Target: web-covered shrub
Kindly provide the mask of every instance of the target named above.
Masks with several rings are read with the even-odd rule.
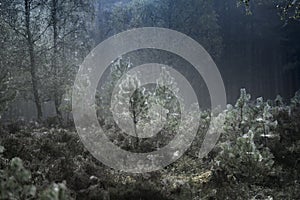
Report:
[[[111,64],[111,70],[107,76],[107,80],[103,80],[102,85],[96,99],[98,119],[102,127],[106,131],[109,138],[116,145],[126,150],[142,152],[147,151],[153,151],[166,145],[173,139],[175,132],[178,128],[179,124],[178,122],[181,115],[180,110],[180,103],[176,95],[179,89],[169,71],[165,68],[161,69],[160,75],[155,84],[151,84],[141,85],[141,75],[139,71],[129,73],[133,66],[129,59],[119,58]],[[146,133],[152,137],[141,137]],[[116,92],[113,96],[113,92]],[[132,134],[126,134],[130,132]]]
[[[277,97],[273,109],[274,117],[278,121],[278,125],[276,128],[276,132],[278,133],[280,140],[276,141],[272,146],[270,146],[271,150],[274,155],[277,162],[285,167],[296,169],[296,171],[300,172],[300,92],[299,90],[291,100],[289,105],[285,105],[282,100],[280,96]]]
[[[251,96],[246,93],[245,89],[241,89],[240,97],[234,107],[229,105],[225,113],[225,120],[223,128],[223,133],[220,144],[218,146],[220,150],[219,154],[215,159],[215,167],[220,169],[221,173],[225,174],[227,178],[231,177],[235,180],[248,180],[251,182],[259,182],[263,181],[265,177],[274,175],[275,172],[273,167],[274,163],[274,157],[267,146],[269,141],[278,140],[278,137],[275,132],[277,122],[274,118],[271,112],[271,106],[267,103],[263,102],[263,98],[258,98],[255,103],[250,103]]]
[[[222,150],[217,158],[218,167],[220,167],[228,176],[232,176],[234,179],[237,178],[241,180],[247,180],[252,182],[262,181],[266,175],[274,173],[273,168],[274,161],[273,160],[273,156],[270,152],[268,148],[263,149],[259,151],[254,142],[254,133],[250,130],[248,133],[241,137],[238,137],[236,142],[233,146],[232,143],[223,143],[221,146]]]

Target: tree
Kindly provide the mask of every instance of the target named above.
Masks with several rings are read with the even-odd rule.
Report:
[[[16,54],[16,49],[11,47],[11,42],[15,39],[15,35],[13,33],[6,24],[1,21],[0,22],[0,45],[4,51],[0,51],[0,119],[1,121],[1,116],[2,114],[6,109],[9,103],[14,99],[16,95],[15,80],[14,74],[15,68],[13,67],[16,61],[20,61],[17,59],[15,60],[10,58]],[[1,6],[0,8],[0,12],[2,10]]]
[[[42,116],[42,107],[38,89],[37,67],[35,55],[35,39],[33,38],[32,27],[32,14],[31,16],[32,10],[32,1],[28,0],[24,0],[25,16],[25,36],[27,40],[28,51],[29,55],[30,63],[30,70],[32,85],[33,93],[36,106],[37,110],[37,116],[38,120],[41,120]]]
[[[23,71],[19,73],[17,69],[15,72],[18,77],[19,84],[17,86],[18,90],[25,90],[24,95],[24,99],[29,95],[26,86],[29,77],[30,80],[30,88],[36,107],[38,120],[42,120],[42,103],[49,101],[53,101],[55,105],[55,109],[59,119],[62,120],[62,114],[60,109],[63,95],[72,83],[79,64],[92,45],[89,35],[89,30],[91,26],[93,17],[93,0],[88,1],[66,0],[68,1],[56,0],[45,0],[41,1],[33,0],[19,0],[15,1],[4,1],[1,5],[1,22],[6,25],[15,38],[12,48],[16,48],[18,53],[13,54],[13,60],[16,60],[15,65],[19,66]],[[23,49],[22,45],[27,47]]]
[[[26,61],[26,65],[23,60],[23,62],[27,72],[29,72],[30,76],[30,81],[31,89],[37,112],[37,119],[41,121],[42,115],[42,104],[40,96],[41,96],[39,75],[40,71],[39,69],[40,61],[38,57],[37,50],[37,44],[41,39],[41,38],[48,28],[46,15],[45,14],[46,11],[45,6],[45,1],[25,0],[19,0],[17,1],[5,1],[0,5],[5,8],[0,10],[2,10],[1,16],[2,22],[6,24],[14,34],[16,34],[20,40],[26,47],[22,53],[25,54],[24,58]]]
[[[78,66],[88,52],[92,45],[90,41],[89,32],[93,18],[94,12],[92,5],[92,0],[88,1],[84,1],[69,0],[65,1],[59,0],[49,0],[50,17],[49,15],[50,20],[49,25],[51,29],[48,37],[50,42],[48,51],[50,64],[47,76],[48,83],[45,88],[48,92],[45,94],[46,98],[54,100],[55,110],[60,121],[62,121],[61,105],[63,100],[63,96],[72,83]],[[91,19],[89,21],[85,19]]]
[[[104,81],[103,85],[98,97],[98,104],[99,110],[98,114],[106,127],[112,127],[116,126],[114,122],[116,120],[120,128],[124,128],[132,134],[128,134],[135,137],[133,146],[138,149],[142,147],[143,137],[155,136],[158,131],[164,131],[168,133],[161,136],[164,138],[172,137],[172,135],[176,130],[178,123],[178,116],[180,116],[180,110],[179,101],[173,92],[173,90],[178,90],[173,78],[165,68],[162,68],[160,76],[156,83],[152,85],[141,85],[139,72],[129,72],[133,67],[129,60],[119,58],[112,64],[110,73],[107,80]],[[113,119],[112,112],[112,111],[117,119]],[[114,87],[116,89],[113,94]],[[156,141],[162,143],[164,141]]]
[[[247,94],[245,89],[241,89],[240,97],[239,98],[234,106],[228,105],[228,108],[221,114],[225,116],[225,123],[221,126],[224,132],[221,137],[221,143],[218,145],[221,150],[216,158],[216,167],[221,169],[227,176],[227,178],[231,177],[239,181],[247,179],[248,181],[257,183],[258,182],[264,181],[266,174],[271,175],[275,173],[274,162],[274,157],[270,150],[267,146],[266,141],[269,139],[274,139],[276,135],[271,132],[275,130],[277,125],[277,121],[273,119],[271,108],[268,103],[263,102],[263,98],[258,98],[255,105],[250,101],[251,97],[250,94]]]
[[[136,74],[132,75],[128,75],[127,73],[131,68],[131,64],[129,60],[118,58],[111,66],[111,71],[108,80],[105,80],[105,82],[100,93],[100,98],[98,103],[100,103],[100,114],[106,118],[106,123],[113,123],[112,116],[110,112],[114,112],[119,118],[131,118],[133,127],[134,134],[136,138],[136,142],[135,146],[138,147],[139,143],[138,124],[142,116],[147,111],[147,105],[146,101],[147,95],[144,88],[140,88],[140,83],[138,79]],[[127,108],[123,105],[127,100],[129,104],[128,113],[126,110]],[[114,87],[118,87],[119,91],[114,95],[113,91]]]

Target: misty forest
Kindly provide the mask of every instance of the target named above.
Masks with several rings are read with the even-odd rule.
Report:
[[[0,0],[0,200],[72,200],[154,200],[245,199],[257,200],[300,199],[300,0]],[[175,161],[159,169],[143,173],[133,173],[111,167],[97,159],[93,154],[112,156],[113,152],[91,152],[77,131],[86,129],[74,124],[74,107],[77,103],[73,98],[76,76],[85,59],[96,46],[121,32],[144,27],[157,27],[174,30],[184,34],[203,46],[215,63],[223,80],[226,94],[226,108],[213,107],[209,89],[202,75],[198,73],[190,62],[174,53],[159,49],[147,48],[129,52],[111,60],[98,82],[97,89],[93,97],[96,120],[111,144],[131,154],[138,154],[158,151],[177,138],[178,130],[189,133],[195,123],[199,124],[192,142],[184,152],[174,152]],[[137,74],[127,72],[146,63],[159,63],[172,67],[186,78],[195,92],[200,109],[189,116],[184,116],[179,98],[174,91],[179,91],[180,86],[167,68],[162,67],[156,83],[141,85]],[[216,143],[209,153],[202,156],[201,148],[207,134],[218,135]],[[134,131],[129,135],[116,123],[114,112],[121,119],[129,117]],[[152,131],[159,126],[163,128],[154,137],[140,137],[143,133]],[[78,121],[89,128],[94,125],[83,115]],[[123,95],[128,94],[128,112],[124,112]],[[178,122],[183,115],[186,121]],[[122,41],[116,45],[122,49]],[[178,46],[175,41],[171,46]]]

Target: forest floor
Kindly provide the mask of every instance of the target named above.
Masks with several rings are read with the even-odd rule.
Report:
[[[230,199],[300,199],[300,94],[290,105],[279,105],[268,103],[253,103],[242,101],[244,97],[240,98],[235,106],[229,107],[223,114],[226,120],[218,131],[223,131],[218,143],[210,154],[201,160],[196,155],[198,144],[196,139],[189,150],[178,160],[161,170],[149,173],[137,174],[126,173],[109,168],[96,159],[86,150],[74,128],[61,128],[57,126],[46,126],[35,124],[30,125],[16,122],[0,128],[0,199],[36,199],[59,200],[71,199],[86,200],[100,199],[111,200],[155,200]],[[242,112],[246,118],[242,121],[238,120]]]

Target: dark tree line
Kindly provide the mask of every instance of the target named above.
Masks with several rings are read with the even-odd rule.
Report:
[[[60,0],[45,0],[41,1],[29,0],[4,1],[0,4],[1,14],[0,22],[1,30],[1,47],[6,50],[1,51],[1,69],[9,78],[9,90],[16,94],[2,99],[13,99],[14,95],[18,99],[30,100],[34,101],[37,119],[41,120],[43,116],[43,106],[45,102],[53,102],[58,119],[62,120],[64,112],[70,111],[70,95],[73,81],[79,65],[87,53],[97,44],[112,35],[135,27],[154,26],[169,28],[185,33],[202,44],[215,60],[222,74],[227,91],[229,103],[238,97],[239,88],[246,87],[253,95],[272,98],[279,94],[287,98],[292,96],[299,87],[299,34],[300,30],[297,15],[299,7],[299,1],[280,0],[260,1],[259,2],[230,0],[226,1],[206,0],[191,0],[187,1],[175,0],[136,0],[112,1],[100,0],[96,1]],[[199,84],[198,77],[191,71],[184,72],[200,89],[205,88],[205,84]],[[288,5],[290,17],[281,20],[284,5]],[[251,15],[245,14],[245,8],[237,5],[244,5],[251,11]]]

